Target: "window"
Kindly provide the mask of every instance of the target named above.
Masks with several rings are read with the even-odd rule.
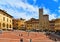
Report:
[[[8,23],[8,19],[7,17],[7,21]]]
[[[31,27],[33,26],[31,25],[30,25]]]
[[[3,17],[3,21],[5,21],[5,17]]]
[[[11,23],[11,20],[10,21]]]
[[[3,23],[3,27],[5,27],[5,23]]]
[[[19,25],[17,24],[16,24],[17,26]]]
[[[10,27],[11,29],[11,24]]]
[[[8,25],[7,23],[7,27],[8,29]]]
[[[0,26],[1,28],[1,24],[0,22]]]

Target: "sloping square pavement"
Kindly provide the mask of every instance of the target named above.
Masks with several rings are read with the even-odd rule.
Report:
[[[23,41],[24,42],[54,42],[54,41],[50,39],[47,37],[45,37],[47,36],[43,34],[45,33],[39,32],[40,33],[36,32],[29,32],[16,30],[17,31],[3,31],[1,35],[0,33],[0,42],[21,42],[21,38]]]

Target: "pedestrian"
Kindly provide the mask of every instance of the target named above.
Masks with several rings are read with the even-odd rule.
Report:
[[[0,34],[2,34],[2,30],[0,30]]]
[[[30,39],[30,42],[32,42],[32,39]]]
[[[20,42],[23,42],[23,38],[22,39],[21,37]]]
[[[20,35],[23,36],[23,34]]]
[[[55,42],[57,42],[57,38],[56,37]]]
[[[20,34],[19,35],[20,37]]]

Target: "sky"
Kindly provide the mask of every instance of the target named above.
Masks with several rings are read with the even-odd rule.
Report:
[[[0,0],[0,9],[4,10],[15,18],[22,18],[27,20],[31,18],[35,18],[38,19],[39,17],[39,10],[38,12],[39,8],[43,8],[43,12],[44,10],[43,14],[48,14],[49,16],[49,20],[56,19],[56,18],[60,18],[60,0]]]

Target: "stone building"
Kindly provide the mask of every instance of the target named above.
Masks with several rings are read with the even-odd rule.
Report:
[[[44,16],[43,14],[43,22],[44,20],[43,26],[44,24],[43,28],[44,30],[48,30],[49,28],[49,15],[45,14]]]
[[[54,31],[60,31],[60,18],[56,18],[58,19],[51,19],[53,20],[49,21],[49,26],[50,24],[49,29],[49,30]]]
[[[12,20],[13,17],[10,15],[5,11],[0,9],[0,29],[13,29]]]
[[[41,30],[45,30],[49,28],[49,15],[45,14],[47,15],[43,15],[43,8],[42,8],[40,9],[39,10],[39,29]]]
[[[55,28],[55,20],[54,19],[50,21],[49,22],[49,30],[54,31],[56,30],[54,30]]]
[[[58,19],[55,19],[55,31],[60,31],[60,18],[56,18]]]
[[[25,22],[26,28],[27,30],[31,30],[39,28],[39,20],[34,18],[31,18],[31,19]]]
[[[13,19],[13,28],[16,29],[25,29],[25,19],[19,18],[21,19]]]
[[[39,9],[39,30],[42,30],[44,28],[44,24],[43,13],[43,8]]]
[[[45,14],[47,15],[43,15],[43,9],[41,9],[43,8],[39,9],[39,19],[31,18],[30,20],[26,21],[26,28],[31,30],[31,29],[44,30],[48,29],[49,27],[49,15]]]

